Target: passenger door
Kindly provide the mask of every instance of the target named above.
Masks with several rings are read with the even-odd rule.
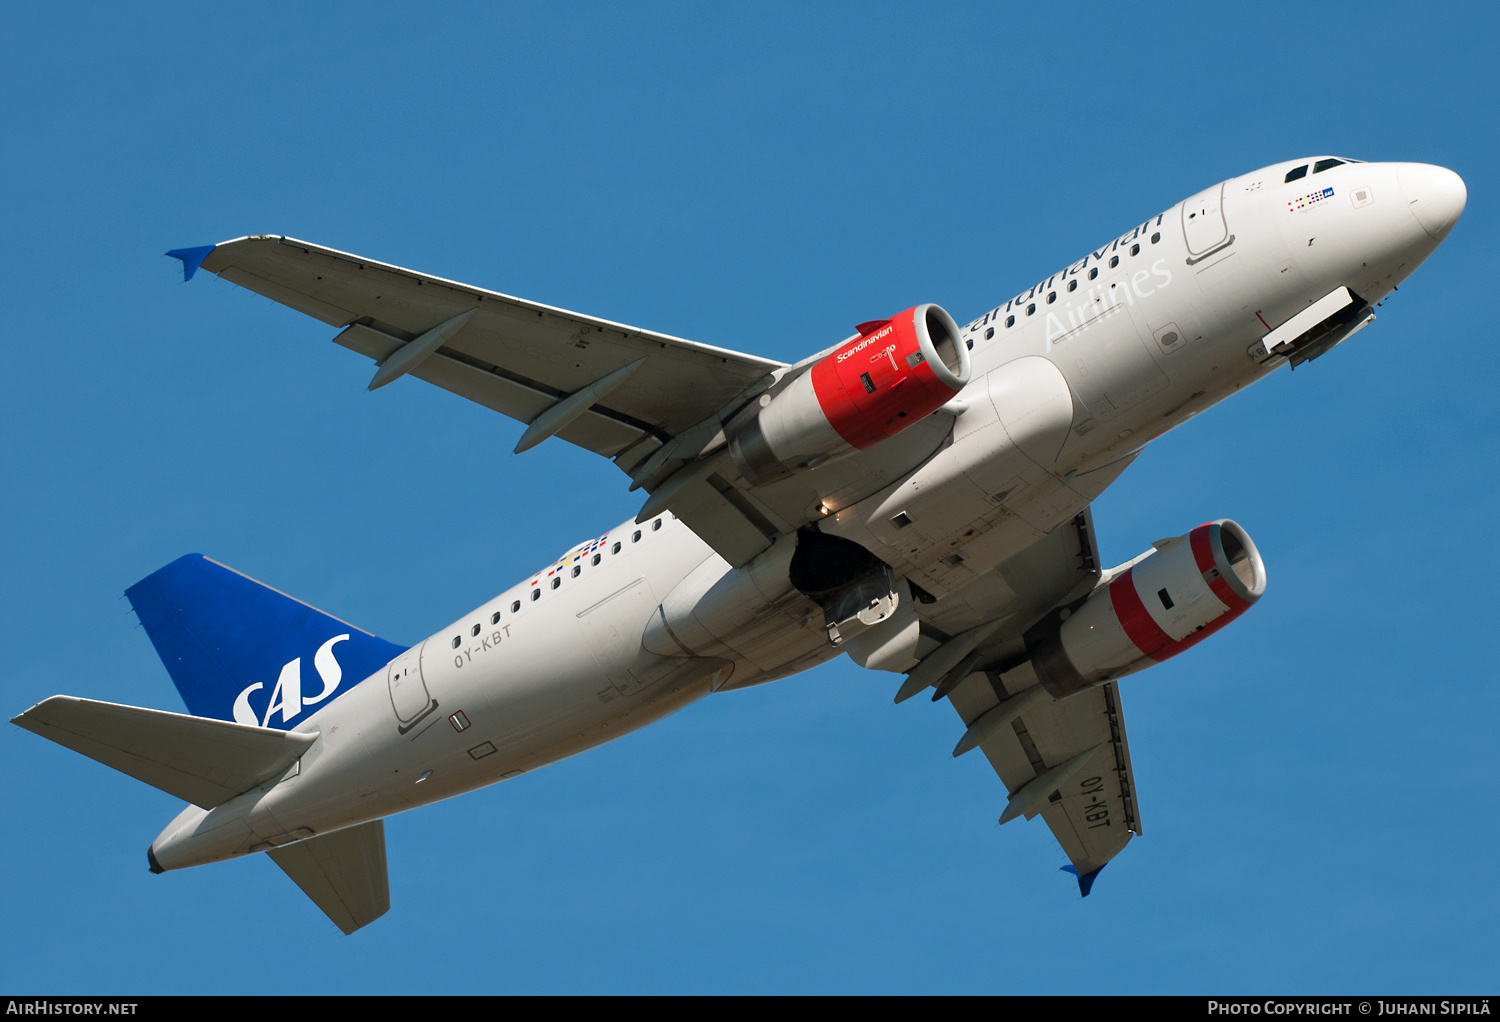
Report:
[[[1188,263],[1192,264],[1212,252],[1231,243],[1233,239],[1229,232],[1223,209],[1224,182],[1185,200],[1181,208],[1182,227],[1189,255]]]
[[[435,709],[438,704],[430,695],[425,685],[421,669],[421,656],[425,643],[404,652],[388,664],[388,685],[392,706],[399,723],[398,731],[404,734]]]

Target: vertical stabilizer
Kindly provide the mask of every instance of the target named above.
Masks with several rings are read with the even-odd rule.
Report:
[[[285,730],[383,667],[406,649],[374,636],[201,555],[189,553],[128,588],[126,594],[192,715]]]

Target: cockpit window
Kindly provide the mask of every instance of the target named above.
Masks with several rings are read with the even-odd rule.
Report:
[[[1303,165],[1288,172],[1285,177],[1285,182],[1290,182],[1297,180],[1306,176],[1308,169],[1308,165]]]
[[[1319,173],[1337,166],[1342,165],[1346,162],[1335,158],[1331,158],[1317,161],[1314,167],[1313,173]]]

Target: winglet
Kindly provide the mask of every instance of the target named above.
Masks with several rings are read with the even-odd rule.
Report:
[[[215,249],[217,244],[198,247],[172,250],[167,252],[167,256],[181,260],[183,265],[184,282],[191,280],[200,265]]]
[[[1076,867],[1070,864],[1060,867],[1061,871],[1071,873],[1076,877],[1082,897],[1088,897],[1095,880],[1104,867],[1102,866],[1087,874],[1080,873]]]

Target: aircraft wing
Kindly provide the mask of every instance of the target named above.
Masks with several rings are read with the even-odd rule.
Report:
[[[989,730],[978,746],[1010,793],[1005,819],[1042,817],[1072,864],[1085,897],[1097,872],[1142,831],[1118,685],[1114,681],[1059,701],[1041,691],[1029,662],[1003,675],[972,674],[950,694],[950,700],[966,725],[973,727],[987,715],[1018,699],[1030,702],[1017,716]]]
[[[1098,871],[1142,831],[1118,686],[1112,682],[1057,701],[1041,686],[1026,654],[1028,640],[1055,623],[1061,609],[1075,604],[1108,579],[1101,571],[1091,509],[1086,509],[1068,526],[1056,530],[971,585],[941,613],[918,609],[930,634],[918,655],[939,661],[945,646],[978,629],[985,636],[961,660],[947,659],[952,670],[942,678],[927,677],[949,700],[968,729],[954,750],[955,757],[979,749],[1005,785],[1009,797],[1000,821],[1042,816],[1067,856],[1086,896]],[[910,697],[920,676],[913,670],[897,699]],[[999,623],[985,634],[988,622]]]
[[[371,389],[408,373],[527,424],[537,425],[517,449],[554,435],[613,459],[628,472],[667,440],[700,423],[785,364],[512,297],[281,236],[260,235],[168,254],[183,260],[186,278],[200,266],[218,276],[343,330],[334,340],[381,363]]]

